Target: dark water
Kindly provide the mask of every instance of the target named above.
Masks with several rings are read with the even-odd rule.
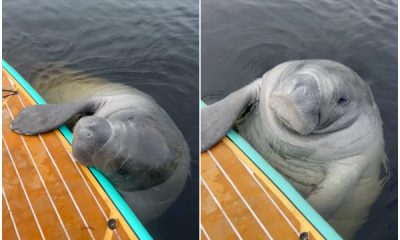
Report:
[[[61,63],[70,68],[111,81],[129,84],[151,95],[170,115],[184,135],[191,149],[192,165],[191,176],[182,194],[176,202],[160,219],[146,226],[155,239],[195,239],[198,235],[198,0],[164,0],[141,1],[116,0],[110,1],[88,0],[84,1],[46,0],[31,1],[27,0],[4,0],[3,5],[3,58],[16,68],[27,80],[37,72],[50,67],[55,63]]]
[[[332,59],[341,62],[355,70],[365,80],[369,83],[381,112],[384,124],[384,136],[392,176],[380,197],[373,206],[367,222],[358,233],[356,239],[397,239],[397,167],[397,54],[397,2],[393,0],[342,0],[338,1],[322,0],[293,0],[289,1],[273,0],[265,1],[249,0],[202,0],[201,7],[202,15],[201,20],[202,96],[205,100],[214,101],[249,83],[277,64],[288,60],[318,58]]]

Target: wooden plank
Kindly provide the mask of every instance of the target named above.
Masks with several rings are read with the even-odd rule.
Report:
[[[261,184],[272,193],[273,199],[279,204],[284,207],[281,208],[286,214],[287,217],[293,216],[293,218],[297,219],[297,222],[293,221],[291,222],[297,225],[295,225],[299,232],[305,232],[309,233],[309,239],[325,239],[319,232],[306,218],[297,208],[282,192],[255,164],[231,141],[227,138],[224,138],[223,141],[235,154],[239,158],[248,166],[257,178],[261,180]]]
[[[46,222],[47,215],[52,216],[58,212],[62,218],[65,226],[71,238],[75,239],[90,233],[87,231],[77,231],[73,229],[85,229],[85,225],[83,220],[78,213],[80,209],[75,207],[74,199],[69,196],[68,189],[62,183],[62,177],[66,181],[72,181],[63,175],[59,176],[48,154],[46,154],[45,146],[41,142],[38,136],[20,136],[16,134],[8,127],[11,123],[12,117],[16,115],[22,108],[22,106],[17,98],[12,98],[6,104],[3,113],[3,136],[10,145],[10,151],[14,153],[17,165],[21,166],[21,175],[26,179],[28,187],[30,182],[37,182],[37,186],[35,186],[31,189],[28,189],[28,193],[32,195],[32,200],[47,203],[44,205],[34,206],[34,209],[38,209],[41,213],[46,211],[46,215],[39,214],[39,222],[45,221],[45,226],[48,226],[50,231],[60,223],[56,218],[51,218],[50,222]],[[52,208],[48,197],[45,192],[45,186],[56,204],[56,211]],[[30,158],[24,146],[22,139],[25,139],[28,148],[33,159]],[[43,177],[45,185],[40,184],[39,174]],[[53,238],[50,233],[46,233],[45,237]],[[33,163],[37,166],[39,172],[36,172]],[[62,228],[53,232],[63,232]],[[7,117],[6,113],[8,109],[11,111]],[[50,132],[41,136],[51,135]],[[85,238],[91,238],[88,234]],[[55,147],[50,145],[50,148]],[[66,162],[65,159],[60,159]],[[59,144],[56,149],[60,147]]]
[[[11,217],[11,213],[8,208],[8,205],[5,200],[4,196],[3,194],[2,201],[4,203],[2,207],[2,219],[3,229],[6,231],[3,231],[3,239],[18,239],[19,237],[17,231],[18,231],[15,225],[14,220],[12,215]]]
[[[8,203],[13,214],[14,219],[15,223],[18,228],[19,235],[21,236],[21,239],[42,239],[38,228],[35,222],[34,216],[29,206],[28,200],[25,196],[20,182],[11,162],[10,156],[3,142],[2,153],[2,165],[3,169],[2,173],[3,183],[3,189],[5,193]],[[6,225],[3,223],[2,229],[4,234],[12,234],[10,233],[5,233],[6,229],[5,228]]]
[[[243,239],[256,239],[262,236],[267,239],[266,235],[261,226],[259,225],[249,209],[244,203],[221,171],[213,161],[210,155],[203,154],[201,159],[202,163],[202,168],[201,175],[204,180],[209,186],[212,192],[220,202],[228,216],[231,220]],[[207,207],[206,205],[201,207]]]
[[[205,231],[211,239],[238,239],[228,222],[231,221],[242,239],[268,239],[268,237],[275,239],[299,239],[300,232],[308,232],[310,239],[324,239],[319,233],[297,209],[285,196],[252,162],[238,147],[227,138],[225,138],[207,152],[202,153],[201,158],[201,174],[203,184],[201,186],[201,223],[204,230],[201,235],[201,239],[206,239]],[[216,205],[209,192],[205,190],[204,184],[206,184],[230,220],[226,219]],[[214,227],[219,225],[222,227]]]
[[[279,212],[280,209],[274,206],[273,202],[268,197],[268,195],[263,192],[261,188],[252,177],[240,160],[223,141],[212,149],[212,153],[228,174],[232,181],[243,195],[259,218],[262,223],[267,229],[273,238],[292,239],[296,239],[297,233],[288,225],[292,223],[293,219],[289,219],[289,224],[285,219],[283,215]],[[298,230],[299,225],[298,221],[294,221],[297,228]],[[236,161],[232,161],[232,159],[237,159]]]
[[[203,235],[207,228],[207,235],[212,239],[238,239],[238,238],[234,231],[228,222],[227,218],[224,215],[221,210],[217,205],[217,204],[210,194],[210,193],[202,183],[201,186],[201,206],[208,206],[205,208],[201,208],[201,214],[203,227],[202,231]]]

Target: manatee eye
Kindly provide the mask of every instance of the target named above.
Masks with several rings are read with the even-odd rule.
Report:
[[[129,172],[124,168],[120,168],[118,172],[119,172],[120,175],[125,175]]]
[[[149,174],[150,178],[153,179],[160,179],[162,176],[161,172],[156,170],[152,170],[154,171],[150,171]]]
[[[342,105],[343,106],[348,104],[349,102],[349,100],[343,97],[342,97],[338,99],[337,103],[338,105]]]

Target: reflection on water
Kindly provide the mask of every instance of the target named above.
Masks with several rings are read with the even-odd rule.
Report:
[[[174,205],[161,218],[147,226],[153,237],[157,239],[191,239],[198,234],[198,79],[198,2],[194,0],[148,1],[129,1],[125,0],[103,1],[90,0],[86,1],[41,0],[33,2],[25,0],[5,0],[3,4],[3,57],[21,73],[28,81],[38,76],[44,76],[50,79],[63,78],[62,72],[51,71],[51,75],[46,75],[46,69],[55,69],[61,64],[70,69],[76,69],[89,75],[102,78],[109,81],[125,83],[151,95],[170,115],[184,135],[191,149],[192,165],[191,175],[183,193]],[[80,78],[80,75],[68,77]]]
[[[288,60],[318,58],[332,59],[341,62],[355,70],[361,77],[369,83],[383,118],[386,149],[389,159],[391,178],[374,206],[366,223],[357,235],[357,239],[397,239],[397,30],[397,2],[393,0],[375,0],[371,1],[355,0],[331,1],[296,0],[286,1],[273,0],[269,1],[253,0],[249,1],[235,0],[202,0],[202,97],[212,102],[249,83],[277,64]]]

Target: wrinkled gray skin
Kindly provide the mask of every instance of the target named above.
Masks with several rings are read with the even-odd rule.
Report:
[[[72,146],[74,158],[86,166],[93,166],[102,172],[118,189],[141,220],[146,223],[160,216],[176,199],[184,187],[189,171],[189,163],[190,159],[188,147],[182,135],[174,123],[163,109],[149,96],[137,90],[121,84],[110,83],[84,75],[85,80],[79,79],[48,79],[44,77],[38,81],[33,80],[33,84],[47,101],[55,104],[38,105],[24,109],[13,121],[11,127],[17,133],[28,135],[33,135],[49,131],[65,123],[74,116],[83,115],[77,122],[74,129]]]
[[[380,177],[382,167],[386,170],[386,159],[380,114],[368,85],[353,71],[340,63],[326,60],[305,60],[286,62],[277,66],[250,84],[219,101],[202,109],[201,115],[202,151],[207,150],[222,138],[239,118],[237,126],[241,135],[274,167],[289,180],[289,181],[328,222],[346,239],[351,238],[367,217],[369,209],[381,191],[385,178]],[[243,110],[253,109],[244,115]]]

